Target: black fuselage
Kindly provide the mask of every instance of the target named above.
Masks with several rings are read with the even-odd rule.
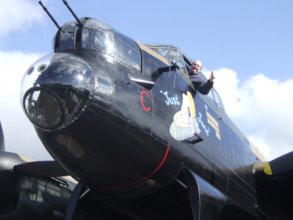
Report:
[[[186,169],[195,174],[249,212],[254,212],[256,202],[252,163],[256,161],[248,142],[213,99],[196,92],[187,74],[171,67],[160,55],[150,51],[134,41],[109,27],[93,19],[85,18],[81,19],[83,26],[73,23],[65,24],[55,37],[55,53],[39,60],[27,71],[23,81],[23,103],[25,112],[33,123],[38,134],[49,153],[75,178],[100,195],[110,196],[131,197],[148,195],[167,186],[177,179],[179,174]]]

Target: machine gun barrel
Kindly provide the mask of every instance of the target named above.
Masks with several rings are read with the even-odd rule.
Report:
[[[53,22],[56,26],[58,29],[59,30],[62,28],[60,26],[51,14],[43,4],[40,0],[39,3],[43,9],[48,15]]]

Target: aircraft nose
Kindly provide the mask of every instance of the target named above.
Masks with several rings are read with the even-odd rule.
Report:
[[[88,64],[82,59],[72,54],[64,53],[59,53],[57,54],[49,55],[36,61],[27,71],[24,76],[22,82],[22,105],[25,112],[28,117],[34,125],[42,129],[48,130],[52,130],[67,126],[76,120],[86,107],[90,97],[93,93],[95,85],[95,76],[89,64]]]

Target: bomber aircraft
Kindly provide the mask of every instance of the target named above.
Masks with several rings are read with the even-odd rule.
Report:
[[[4,151],[4,139],[1,128],[0,155],[0,219],[124,219],[143,220],[158,219],[163,220],[253,219],[293,219],[292,205],[293,201],[292,185],[293,179],[292,152],[271,161],[262,161],[257,150],[226,115],[220,96],[214,88],[207,96],[197,92],[187,74],[191,67],[191,60],[175,46],[163,45],[142,44],[122,34],[103,22],[88,17],[78,18],[65,0],[62,0],[73,16],[74,20],[60,26],[43,4],[39,2],[58,29],[53,41],[54,52],[39,59],[28,68],[23,77],[21,99],[24,112],[33,125],[40,139],[55,161],[42,161],[28,162],[16,154]],[[76,182],[69,181],[62,176],[70,175]]]

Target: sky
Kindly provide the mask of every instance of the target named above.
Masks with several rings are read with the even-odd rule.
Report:
[[[108,0],[67,0],[78,17],[92,17],[108,24],[122,33],[142,43],[171,44],[180,48],[183,53],[192,59],[200,59],[204,65],[204,72],[208,74],[213,70],[216,77],[214,85],[222,97],[227,113],[240,129],[263,154],[268,161],[293,150],[293,80],[293,12],[293,0],[220,0],[173,0],[149,1],[129,0],[120,1]],[[41,8],[37,0],[0,0],[0,75],[0,120],[4,130],[6,150],[23,154],[36,160],[51,159],[36,135],[32,125],[23,113],[20,102],[20,89],[22,76],[31,64],[39,58],[52,52],[52,40],[56,32],[57,28]],[[43,2],[60,25],[74,19],[60,0],[44,0]]]

